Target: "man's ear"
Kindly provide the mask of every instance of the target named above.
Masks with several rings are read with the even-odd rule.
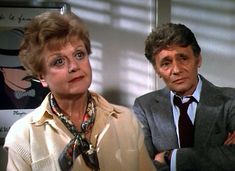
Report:
[[[155,72],[159,77],[160,79],[161,77],[161,76],[156,65],[156,63],[153,67],[155,71]]]
[[[48,87],[48,85],[43,75],[39,75],[39,79],[43,87]]]
[[[197,63],[198,67],[199,68],[200,68],[202,63],[202,58],[200,53],[197,60],[198,60],[197,62],[198,64]]]

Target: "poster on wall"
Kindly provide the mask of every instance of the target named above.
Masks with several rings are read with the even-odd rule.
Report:
[[[63,13],[69,11],[69,5],[64,3],[50,3],[28,4],[24,3],[15,4],[15,2],[13,7],[9,4],[0,4],[0,146],[4,143],[5,136],[13,123],[40,105],[42,101],[47,94],[49,89],[43,88],[38,79],[33,79],[26,71],[21,64],[18,56],[19,52],[19,48],[22,37],[24,33],[24,28],[25,24],[29,21],[36,15],[48,10],[59,10]]]

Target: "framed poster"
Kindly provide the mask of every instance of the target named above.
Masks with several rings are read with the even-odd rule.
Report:
[[[51,10],[58,10],[63,13],[70,11],[69,5],[65,3],[42,3],[34,4],[14,2],[4,3],[3,5],[0,1],[0,70],[0,146],[4,143],[5,136],[13,123],[34,109],[39,106],[49,90],[42,87],[40,83],[36,80],[31,78],[27,73],[20,63],[18,55],[19,51],[19,47],[23,34],[23,29],[26,23],[30,21],[34,16],[46,11]]]

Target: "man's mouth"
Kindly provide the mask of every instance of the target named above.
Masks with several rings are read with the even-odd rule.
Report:
[[[185,78],[178,78],[180,79],[176,79],[172,82],[175,84],[180,84],[185,82]]]

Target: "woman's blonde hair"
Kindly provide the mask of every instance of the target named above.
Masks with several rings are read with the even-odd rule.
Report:
[[[35,17],[26,25],[23,39],[20,46],[20,51],[19,55],[21,63],[30,74],[35,77],[38,77],[40,73],[44,73],[44,58],[42,55],[44,49],[46,48],[52,50],[58,50],[68,42],[75,41],[79,39],[82,40],[89,56],[91,53],[91,49],[89,35],[88,31],[85,25],[81,19],[77,16],[71,12],[62,14],[58,11],[51,11],[49,12],[45,12]]]

